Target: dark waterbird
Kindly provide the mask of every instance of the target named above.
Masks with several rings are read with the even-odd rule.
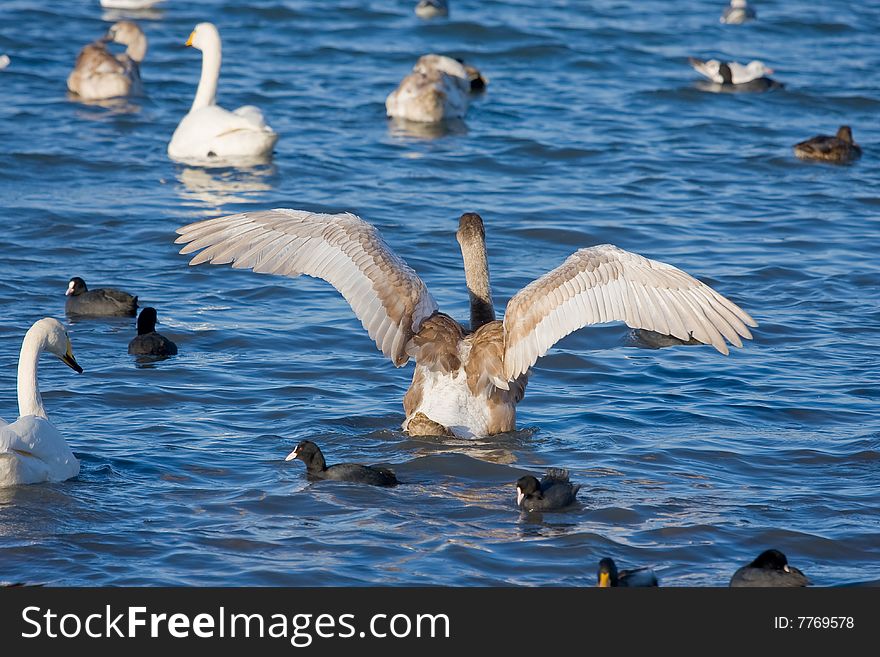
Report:
[[[71,315],[102,316],[135,316],[138,306],[137,301],[138,297],[119,290],[104,288],[89,290],[84,280],[78,276],[70,279],[66,293],[67,298],[65,308],[66,314]]]
[[[810,584],[808,578],[798,569],[789,565],[786,557],[780,550],[770,549],[763,552],[751,563],[738,569],[731,578],[729,587],[804,587]]]
[[[156,332],[157,313],[154,307],[146,307],[141,312],[137,321],[137,327],[138,335],[129,342],[128,353],[134,355],[170,356],[178,353],[177,346],[169,339]]]
[[[850,126],[844,125],[839,128],[835,136],[819,135],[794,145],[794,153],[800,159],[823,161],[840,164],[851,162],[861,157],[862,151],[861,147],[854,142]]]
[[[399,483],[394,472],[387,468],[350,463],[346,463],[327,466],[324,456],[319,447],[313,441],[303,440],[296,447],[284,460],[288,461],[298,459],[305,464],[308,477],[312,479],[343,481],[368,484],[378,486],[394,486]]]
[[[581,485],[572,484],[569,480],[569,474],[567,470],[561,469],[549,469],[540,482],[532,475],[523,476],[516,482],[517,496],[517,505],[526,511],[549,511],[561,509],[574,503]]]
[[[597,587],[655,587],[659,585],[656,575],[652,569],[645,567],[618,571],[616,564],[612,558],[607,557],[600,560],[597,575]]]

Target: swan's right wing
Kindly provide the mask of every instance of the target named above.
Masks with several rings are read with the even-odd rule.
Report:
[[[437,311],[437,304],[418,275],[388,247],[375,227],[352,214],[325,214],[287,209],[243,213],[194,223],[176,230],[180,235],[176,243],[186,244],[179,253],[186,254],[201,250],[189,263],[232,264],[233,268],[250,268],[257,272],[295,277],[304,274],[328,281],[344,296],[379,349],[399,367],[408,361],[407,345],[420,328],[423,321]]]
[[[746,312],[708,286],[676,267],[629,252],[612,245],[606,244],[582,249],[570,256],[563,264],[526,286],[508,302],[504,319],[504,373],[507,380],[513,380],[525,372],[559,340],[574,331],[589,325],[623,320],[630,328],[648,329],[686,341],[692,338],[704,344],[710,344],[723,354],[729,353],[725,340],[738,347],[743,346],[740,337],[752,338],[748,326],[758,326]]]

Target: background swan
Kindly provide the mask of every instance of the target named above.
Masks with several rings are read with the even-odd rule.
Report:
[[[87,100],[98,100],[124,96],[140,91],[141,84],[140,80],[139,65],[144,59],[147,49],[147,40],[142,30],[132,21],[119,21],[110,28],[104,38],[86,46],[79,52],[73,71],[68,75],[67,86],[70,91]],[[125,53],[114,56],[106,47],[109,40],[127,46]]]
[[[167,154],[173,159],[183,161],[260,160],[269,157],[279,136],[266,123],[260,110],[253,106],[243,106],[231,112],[218,106],[215,101],[221,62],[221,41],[216,27],[210,23],[199,23],[184,44],[202,51],[202,71],[195,98],[189,112],[179,123],[168,145]]]
[[[25,335],[19,357],[17,388],[20,418],[10,425],[0,419],[0,487],[49,481],[53,482],[62,481],[78,475],[80,464],[61,435],[48,420],[38,387],[37,374],[40,354],[46,351],[55,355],[78,373],[83,372],[73,355],[68,335],[60,322],[51,318],[44,318],[35,323]]]
[[[386,99],[387,116],[411,121],[432,123],[448,119],[463,118],[468,108],[471,92],[483,90],[487,82],[478,70],[450,57],[434,54],[421,56],[412,70]]]
[[[424,19],[428,19],[438,17],[444,17],[449,15],[449,9],[447,0],[419,0],[414,10],[417,16]]]
[[[730,24],[740,24],[756,18],[756,14],[755,9],[748,5],[747,0],[730,0],[730,4],[724,10],[719,20],[721,23]]]
[[[398,367],[413,357],[416,365],[412,383],[404,399],[404,430],[414,435],[484,436],[515,429],[516,405],[523,398],[529,368],[561,338],[583,326],[614,321],[712,345],[721,353],[729,353],[725,340],[741,347],[740,337],[752,338],[747,326],[757,326],[747,313],[706,285],[673,266],[648,259],[607,244],[581,249],[553,270],[526,286],[509,301],[503,322],[496,320],[491,295],[483,222],[477,213],[461,215],[457,237],[462,253],[471,305],[469,330],[441,312],[420,277],[384,243],[376,228],[352,214],[319,214],[279,208],[268,211],[238,214],[191,224],[179,229],[182,254],[202,250],[189,263],[195,265],[205,262],[294,277],[305,274],[327,280],[344,296],[379,349]]]

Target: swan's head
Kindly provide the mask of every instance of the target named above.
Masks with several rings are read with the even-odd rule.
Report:
[[[116,43],[128,46],[128,52],[130,56],[138,62],[143,61],[147,50],[147,40],[145,35],[139,26],[133,22],[123,20],[116,23],[110,27],[106,35],[106,38]]]
[[[215,25],[211,23],[205,22],[197,25],[191,33],[185,44],[201,51],[216,45],[220,43],[219,33]]]
[[[61,322],[53,318],[44,318],[34,324],[26,335],[25,340],[37,340],[42,350],[53,354],[78,373],[82,373],[83,369],[79,365],[74,357],[70,340],[67,332]]]
[[[420,0],[415,7],[415,11],[416,15],[422,18],[429,18],[448,15],[448,5],[447,0]]]
[[[480,215],[472,212],[468,212],[461,215],[459,223],[459,227],[456,234],[457,239],[460,245],[479,243],[485,241],[485,230],[483,221]]]
[[[85,292],[88,291],[85,281],[79,277],[72,277],[69,282],[68,287],[65,293],[66,296],[76,296]]]
[[[748,63],[747,68],[751,74],[757,77],[764,77],[769,75],[773,73],[773,69],[768,67],[762,62],[758,60],[755,60]]]
[[[521,506],[524,499],[540,492],[540,484],[535,476],[527,475],[522,477],[516,482],[517,498],[517,506]]]
[[[619,576],[616,564],[612,558],[603,558],[599,563],[599,567],[597,573],[597,587],[607,587],[616,586],[619,578]]]

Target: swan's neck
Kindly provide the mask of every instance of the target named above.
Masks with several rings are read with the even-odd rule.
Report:
[[[202,66],[201,75],[196,95],[191,108],[192,111],[216,104],[216,96],[217,86],[221,64],[221,45],[219,39],[209,41],[202,49]]]
[[[470,300],[470,331],[475,331],[486,323],[494,321],[495,317],[494,307],[492,303],[488,265],[483,224],[478,215],[472,214],[463,216],[457,235],[463,258],[466,279]]]
[[[17,389],[19,408],[19,416],[35,416],[47,418],[38,387],[37,376],[39,359],[42,349],[41,341],[32,335],[26,335],[21,349],[18,368]]]

